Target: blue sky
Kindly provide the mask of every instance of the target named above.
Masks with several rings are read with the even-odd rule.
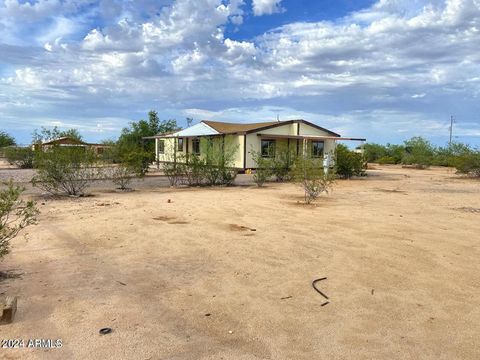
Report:
[[[449,115],[455,115],[455,139],[480,146],[480,2],[476,0],[381,0],[377,1],[353,0],[131,0],[40,0],[34,1],[0,0],[0,128],[14,135],[21,144],[30,142],[33,130],[42,126],[77,127],[89,142],[115,137],[128,122],[144,118],[149,109],[157,109],[162,119],[175,118],[184,126],[186,118],[244,122],[280,119],[304,118],[347,136],[365,137],[371,141],[399,143],[412,136],[425,136],[440,146],[448,142]]]

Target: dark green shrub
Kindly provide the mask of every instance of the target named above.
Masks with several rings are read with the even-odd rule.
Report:
[[[336,152],[335,171],[338,176],[342,178],[350,178],[353,176],[363,176],[365,173],[365,165],[362,154],[351,151],[343,144],[338,144],[336,147]]]
[[[7,160],[10,164],[22,168],[33,168],[34,164],[34,152],[31,148],[27,147],[8,147],[4,149],[4,153]]]

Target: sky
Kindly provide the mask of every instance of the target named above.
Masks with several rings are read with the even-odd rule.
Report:
[[[175,118],[181,126],[186,127],[185,118],[240,122],[254,122],[303,118],[348,137],[366,137],[370,142],[399,143],[413,136],[424,136],[437,145],[446,145],[449,137],[450,116],[454,116],[453,139],[480,147],[480,0],[378,0],[141,0],[131,1],[109,0],[0,0],[0,129],[12,134],[21,145],[29,143],[34,129],[42,127],[77,128],[88,142],[115,139],[129,122],[145,118],[150,109],[157,110],[161,119]]]

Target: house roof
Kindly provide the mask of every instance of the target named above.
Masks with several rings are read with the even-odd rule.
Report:
[[[249,123],[235,123],[204,120],[197,124],[182,130],[172,133],[158,134],[152,138],[165,137],[183,137],[206,136],[228,134],[245,133],[249,133],[294,123],[303,123],[328,133],[330,135],[336,137],[340,137],[340,135],[315,124],[302,119],[295,120],[277,121]],[[144,139],[151,138],[153,137],[147,137]]]
[[[42,145],[48,145],[67,144],[84,145],[88,145],[88,144],[80,140],[70,137],[61,137],[59,138],[53,139],[42,142]]]
[[[199,123],[185,129],[170,134],[170,136],[175,137],[203,136],[216,135],[218,135],[222,133],[218,131],[217,130],[206,123],[206,122],[203,121]]]
[[[202,122],[222,134],[241,132],[246,132],[250,131],[264,128],[268,126],[284,125],[284,122],[274,121],[270,122],[250,123],[234,123],[211,121],[207,120],[203,120]]]

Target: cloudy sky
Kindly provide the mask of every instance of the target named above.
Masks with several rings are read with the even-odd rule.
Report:
[[[377,1],[357,0],[106,0],[0,0],[0,128],[14,135],[20,143],[29,143],[33,129],[43,126],[77,127],[88,141],[117,137],[121,129],[130,121],[144,118],[149,109],[156,109],[162,119],[175,118],[185,127],[185,118],[246,122],[279,119],[304,118],[347,136],[365,137],[375,142],[400,142],[413,135],[423,135],[439,145],[447,141],[450,114],[455,116],[454,133],[458,140],[480,145],[480,0],[383,0]]]

